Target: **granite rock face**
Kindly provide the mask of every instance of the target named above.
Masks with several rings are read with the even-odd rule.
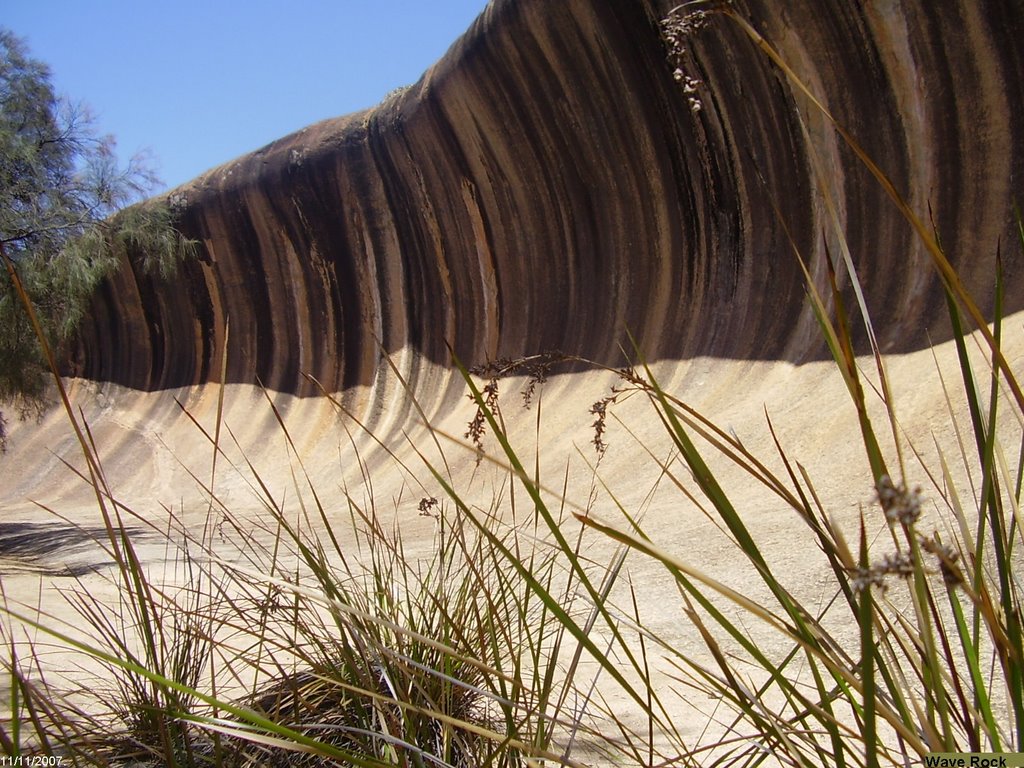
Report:
[[[175,192],[187,201],[183,229],[201,241],[201,256],[165,283],[125,267],[104,286],[69,366],[72,374],[149,391],[218,380],[228,324],[227,379],[303,396],[317,391],[308,374],[330,392],[372,383],[385,368],[381,355],[408,349],[403,377],[417,390],[417,358],[447,364],[450,348],[467,364],[558,349],[615,366],[631,333],[648,359],[720,358],[806,362],[827,354],[806,302],[797,249],[825,286],[824,253],[842,258],[833,215],[841,225],[887,352],[911,351],[948,337],[943,294],[925,255],[890,200],[828,124],[733,19],[716,14],[687,40],[686,75],[699,79],[697,112],[674,75],[658,25],[674,4],[655,0],[497,0],[418,83],[369,111],[317,124],[214,170]],[[1001,247],[1008,264],[1007,311],[1024,308],[1013,209],[1024,162],[1024,15],[1019,0],[737,0],[732,7],[775,47],[796,73],[858,140],[916,210],[933,218],[945,248],[984,308],[992,307],[994,256]]]

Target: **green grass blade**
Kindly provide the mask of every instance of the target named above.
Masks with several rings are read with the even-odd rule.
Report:
[[[971,677],[975,706],[982,716],[990,747],[979,751],[1001,752],[1003,749],[998,727],[992,709],[985,679],[976,645],[972,640],[972,632],[965,618],[960,600],[953,590],[949,590],[948,597],[967,667]]]

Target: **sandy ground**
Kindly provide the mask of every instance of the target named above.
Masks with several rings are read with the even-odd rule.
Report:
[[[341,532],[348,529],[346,493],[400,529],[410,556],[430,554],[436,521],[417,512],[420,499],[444,495],[418,452],[441,468],[433,436],[414,416],[378,414],[377,433],[391,433],[391,456],[325,399],[270,395],[292,438],[288,443],[265,394],[251,387],[231,386],[225,389],[221,439],[225,451],[212,480],[216,501],[257,527],[268,518],[250,464],[266,486],[266,493],[297,514],[299,497],[311,498],[301,467]],[[617,506],[641,515],[650,539],[688,563],[759,600],[766,594],[753,570],[737,558],[735,547],[717,524],[663,477],[651,455],[668,461],[673,451],[647,399],[638,392],[609,408],[605,453],[597,462],[589,408],[617,382],[612,374],[590,372],[552,377],[528,411],[521,404],[522,379],[501,382],[502,413],[512,442],[529,467],[536,465],[553,501],[564,495],[567,504],[622,526]],[[854,536],[862,511],[873,537],[884,531],[850,399],[834,365],[698,359],[653,366],[661,385],[734,435],[773,471],[783,471],[766,422],[767,413],[788,456],[804,466],[827,510]],[[76,629],[82,624],[60,593],[75,586],[109,596],[109,558],[78,529],[95,531],[102,523],[94,493],[72,470],[85,466],[66,416],[56,407],[40,421],[13,423],[8,454],[0,459],[2,524],[0,572],[7,605],[40,610]],[[160,534],[170,515],[194,534],[211,519],[210,495],[200,486],[211,482],[211,442],[217,423],[218,387],[144,394],[76,379],[67,386],[98,448],[108,486],[127,509],[142,557],[156,570],[171,556]],[[944,455],[965,499],[975,492],[964,472],[954,422],[965,414],[953,344],[885,359],[894,394],[908,479],[923,486],[928,526],[943,531],[949,519],[933,501],[939,496],[923,466],[935,471],[939,451]],[[810,605],[822,603],[835,591],[805,524],[781,502],[725,458],[708,452],[708,460],[781,580]],[[661,566],[636,554],[626,561],[644,626],[676,647],[701,655],[700,640],[684,618],[675,585]],[[456,486],[485,510],[507,479],[506,471],[486,460],[477,467],[475,452],[461,440],[475,408],[467,399],[458,408],[431,417]],[[1004,352],[1014,372],[1024,373],[1024,314],[1007,319]],[[696,739],[708,723],[695,709],[714,704],[668,696],[689,738]],[[1021,424],[1008,407],[1002,419],[1008,462],[1016,464]],[[596,533],[586,536],[585,552],[597,562],[611,562],[615,547]],[[49,647],[44,655],[49,669],[74,669],[78,661]],[[768,648],[779,639],[752,620],[749,632]],[[630,702],[609,693],[618,716],[628,717]],[[893,440],[879,419],[878,431],[888,454],[894,459]],[[697,490],[687,471],[675,462],[674,469],[688,490]],[[839,640],[854,643],[853,627],[836,627]],[[868,379],[877,380],[871,360],[860,361]],[[487,440],[487,455],[500,459],[499,447]],[[364,393],[350,393],[348,402],[358,408]],[[575,534],[579,523],[567,518],[565,531]],[[437,370],[439,382],[451,374]],[[507,502],[501,512],[510,521]]]

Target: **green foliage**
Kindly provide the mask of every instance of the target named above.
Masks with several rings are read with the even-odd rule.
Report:
[[[6,268],[0,272],[0,403],[15,404],[23,417],[44,408],[49,370],[9,269],[16,270],[51,346],[58,349],[75,332],[97,284],[125,258],[135,259],[142,269],[170,276],[178,262],[195,248],[174,229],[175,212],[167,202],[152,201],[126,208],[143,197],[158,183],[142,157],[134,157],[125,169],[118,166],[113,137],[97,135],[88,111],[56,96],[46,65],[30,57],[23,43],[9,31],[0,29],[0,248]],[[0,414],[0,448],[4,447],[4,421]]]

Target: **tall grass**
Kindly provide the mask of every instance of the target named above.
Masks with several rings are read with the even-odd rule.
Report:
[[[113,605],[93,593],[85,582],[66,596],[88,631],[86,640],[51,616],[39,616],[7,599],[4,635],[11,651],[5,665],[13,684],[9,718],[0,730],[0,745],[9,756],[40,751],[74,758],[78,765],[294,765],[336,763],[347,765],[518,766],[540,758],[551,764],[576,765],[568,753],[553,751],[556,734],[589,734],[559,672],[572,648],[550,610],[574,610],[571,583],[561,571],[560,550],[539,545],[534,523],[499,522],[498,513],[509,499],[498,493],[489,509],[473,509],[473,520],[489,520],[483,537],[445,502],[424,495],[419,513],[434,520],[434,546],[427,557],[407,554],[400,529],[386,529],[374,505],[350,495],[330,501],[330,513],[295,457],[295,506],[280,504],[254,466],[231,468],[246,475],[263,506],[262,523],[236,517],[220,499],[214,481],[201,480],[209,499],[208,524],[199,532],[189,529],[173,510],[166,510],[172,525],[160,531],[98,488],[109,519],[106,539],[98,542],[112,563]],[[30,628],[99,664],[100,676],[73,696],[31,682],[40,665],[34,655],[22,662],[17,626]],[[126,520],[166,539],[170,569],[141,560]],[[226,464],[217,429],[204,433]],[[550,596],[551,605],[537,597],[538,588]]]
[[[629,606],[604,606],[604,632],[614,636],[615,656],[627,658],[640,670],[632,652],[656,647],[683,685],[715,703],[717,727],[708,743],[690,743],[669,725],[662,734],[673,746],[641,763],[757,764],[767,758],[792,765],[911,765],[929,752],[998,752],[1024,749],[1020,637],[1021,585],[1015,574],[1020,564],[1021,420],[1019,410],[1009,420],[996,418],[1004,403],[996,363],[989,361],[987,394],[976,382],[968,338],[958,332],[956,344],[965,410],[954,409],[951,381],[945,391],[951,421],[968,412],[953,456],[939,450],[936,466],[920,465],[932,497],[909,485],[902,459],[892,469],[886,456],[918,451],[913,444],[883,452],[884,434],[905,442],[894,404],[880,387],[862,386],[861,362],[853,357],[849,320],[818,315],[833,343],[856,411],[868,469],[863,485],[875,493],[852,532],[824,505],[809,473],[786,450],[773,422],[766,423],[777,448],[775,457],[755,456],[736,438],[660,387],[651,368],[642,363],[618,372],[620,393],[630,388],[645,395],[676,449],[672,460],[646,454],[680,495],[715,516],[732,541],[734,570],[748,570],[761,584],[739,592],[677,553],[679,541],[654,541],[635,514],[619,506],[624,524],[615,525],[584,511],[575,515],[583,525],[660,564],[678,587],[680,606],[704,648],[698,653],[679,636],[657,636],[638,621],[631,626],[646,645],[621,629]],[[771,562],[748,524],[757,518],[738,507],[712,467],[726,459],[772,496],[783,501],[806,524],[807,539],[792,546],[823,556],[831,582],[822,602],[798,597],[785,582],[785,565]],[[505,450],[507,461],[541,506],[541,490],[520,465],[482,391],[470,384],[478,405]],[[666,726],[648,675],[640,674],[640,685],[616,678],[651,722]],[[883,403],[883,424],[875,424],[866,390]],[[857,648],[835,635],[836,629],[859,627]],[[581,637],[584,629],[566,620],[570,632]],[[998,312],[992,338],[1002,335]],[[831,298],[843,311],[838,289]]]
[[[82,765],[294,765],[507,766],[617,763],[632,765],[908,765],[931,751],[1024,751],[1024,655],[1020,565],[1024,405],[1019,381],[1003,353],[1002,274],[996,258],[996,307],[988,326],[940,245],[853,139],[835,127],[881,182],[924,245],[944,286],[958,364],[955,377],[938,368],[956,441],[928,451],[908,439],[883,354],[854,355],[857,322],[874,338],[870,312],[858,286],[856,315],[846,308],[836,272],[844,268],[857,283],[847,247],[822,290],[802,253],[808,297],[847,393],[866,467],[853,523],[839,514],[800,459],[786,448],[787,430],[767,416],[768,455],[760,455],[662,385],[640,355],[615,373],[616,387],[593,406],[596,483],[618,516],[596,515],[591,499],[570,499],[567,477],[541,475],[553,461],[517,450],[502,418],[498,380],[523,374],[532,398],[564,355],[540,355],[462,372],[477,412],[464,439],[430,431],[441,460],[415,445],[419,466],[406,466],[394,452],[389,470],[409,479],[403,487],[433,524],[432,546],[409,548],[373,494],[373,473],[353,446],[365,484],[324,496],[311,480],[283,419],[267,398],[291,451],[292,501],[284,505],[250,461],[229,458],[221,401],[212,430],[201,427],[214,456],[209,478],[194,477],[208,500],[207,525],[197,531],[172,509],[159,525],[123,504],[106,481],[99,451],[56,377],[55,382],[86,460],[82,476],[95,490],[112,603],[85,576],[67,598],[86,634],[6,598],[2,628],[9,695],[0,741],[5,756],[54,753]],[[646,399],[645,419],[659,426],[672,451],[662,456],[644,442],[634,447],[673,499],[661,507],[700,508],[728,537],[735,566],[753,575],[751,588],[732,586],[645,529],[643,507],[631,508],[601,482],[606,430],[627,394]],[[824,599],[810,600],[790,583],[751,525],[750,494],[730,487],[737,473],[799,517],[806,535],[792,547],[821,554]],[[643,618],[644,584],[633,579],[630,567],[642,561],[659,569],[691,631],[659,634]],[[53,683],[38,642],[26,642],[25,628],[92,663],[107,684],[71,691]],[[501,470],[488,502],[480,503],[451,469],[461,451]],[[243,476],[262,507],[259,526],[232,510],[217,488],[225,471]],[[140,557],[133,529],[167,541],[169,568]],[[747,23],[721,6],[810,98],[795,74]],[[693,729],[679,719],[706,709],[706,727]],[[360,430],[358,420],[332,399],[349,428]],[[588,554],[602,544],[610,555],[599,560]]]

